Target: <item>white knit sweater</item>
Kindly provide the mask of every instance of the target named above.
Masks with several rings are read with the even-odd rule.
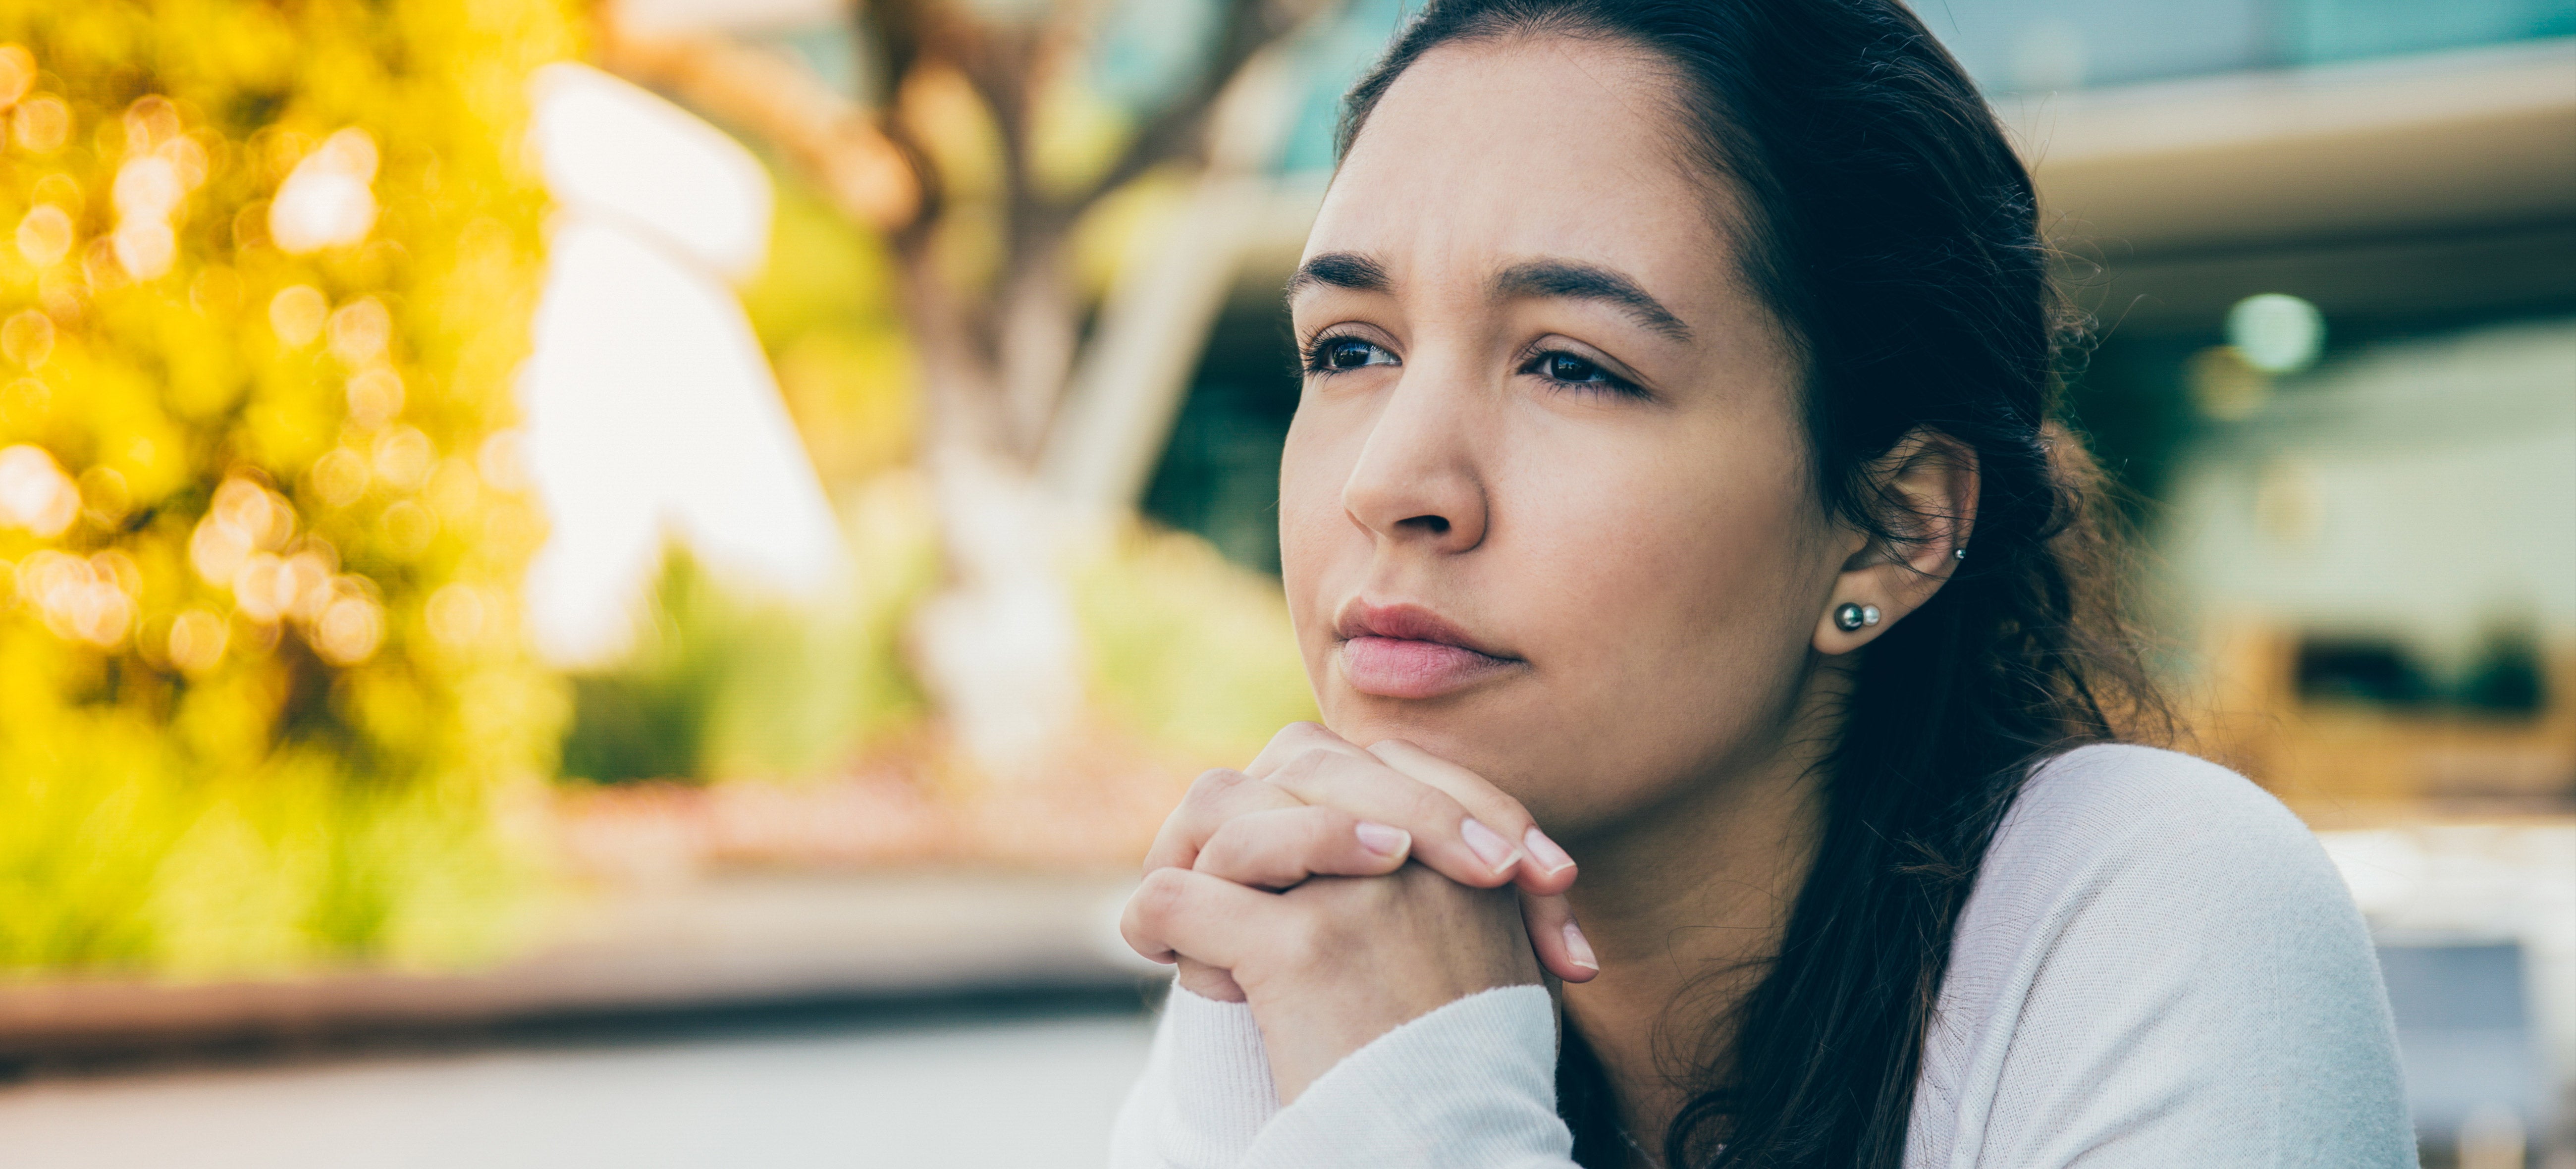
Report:
[[[2231,771],[2189,756],[2137,746],[2103,745],[2073,750],[2038,769],[1999,830],[1960,923],[1920,1072],[1905,1157],[1906,1169],[2134,1167],[2379,1169],[2417,1164],[2384,990],[2364,926],[2338,875],[2312,837],[2280,803]],[[1415,1018],[1343,1059],[1287,1108],[1279,1107],[1251,1011],[1173,989],[1145,1072],[1117,1118],[1111,1169],[1570,1169],[1571,1136],[1555,1112],[1556,1011],[1542,987],[1487,990]]]

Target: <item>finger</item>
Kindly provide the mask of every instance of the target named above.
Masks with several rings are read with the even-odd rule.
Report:
[[[1446,792],[1415,779],[1362,752],[1359,758],[1316,750],[1296,757],[1274,772],[1269,782],[1302,802],[1336,808],[1365,820],[1400,829],[1412,835],[1411,858],[1455,881],[1475,888],[1492,888],[1509,882],[1519,865],[1524,851],[1492,828],[1474,820],[1466,807]]]
[[[1515,877],[1517,884],[1526,892],[1545,895],[1561,894],[1575,882],[1575,860],[1540,829],[1521,803],[1478,774],[1402,740],[1384,740],[1367,748],[1371,755],[1393,769],[1451,795],[1476,820],[1522,850]]]
[[[1266,779],[1291,760],[1314,751],[1345,755],[1357,759],[1368,758],[1364,750],[1321,725],[1311,722],[1297,722],[1288,725],[1275,734],[1259,755],[1244,770],[1245,774],[1258,779]]]
[[[1599,960],[1576,924],[1568,901],[1563,895],[1535,895],[1524,893],[1520,899],[1524,922],[1534,950],[1545,968],[1563,981],[1577,983],[1586,982],[1599,975]]]
[[[1180,987],[1203,998],[1221,1002],[1244,1002],[1248,997],[1228,971],[1183,956],[1178,963],[1177,983]]]
[[[1394,871],[1405,862],[1412,841],[1409,833],[1327,806],[1311,805],[1246,814],[1225,822],[1200,849],[1192,869],[1256,888],[1283,890],[1318,875],[1372,876]]]
[[[1256,890],[1207,874],[1169,867],[1150,871],[1126,905],[1121,918],[1121,936],[1138,954],[1157,962],[1174,963],[1183,955],[1231,972],[1266,932],[1273,932],[1283,908],[1278,895]]]
[[[1227,769],[1214,769],[1200,775],[1158,832],[1143,866],[1148,870],[1167,867],[1188,869],[1195,864],[1198,852],[1223,824],[1238,816],[1276,809],[1298,807],[1302,801],[1274,786]]]

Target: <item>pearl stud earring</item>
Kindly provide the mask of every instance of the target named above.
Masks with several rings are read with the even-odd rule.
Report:
[[[1881,619],[1881,612],[1876,606],[1847,602],[1837,607],[1833,615],[1836,626],[1846,632],[1877,625]]]
[[[1964,560],[1967,556],[1967,548],[1961,545],[1960,547],[1954,548],[1953,555],[1955,559]]]

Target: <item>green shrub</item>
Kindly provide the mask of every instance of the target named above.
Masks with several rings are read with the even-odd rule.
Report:
[[[537,284],[542,192],[514,151],[529,70],[576,47],[563,6],[478,0],[86,0],[0,7],[0,449],[0,905],[0,968],[121,967],[208,973],[373,955],[436,962],[485,953],[505,935],[518,887],[493,809],[549,768],[562,696],[521,650],[512,587],[540,533],[504,437]]]

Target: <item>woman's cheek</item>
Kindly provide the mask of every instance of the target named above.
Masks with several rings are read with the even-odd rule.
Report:
[[[1787,618],[1790,598],[1775,579],[1798,554],[1760,499],[1735,499],[1710,484],[1602,470],[1564,478],[1520,501],[1514,553],[1488,580],[1513,594],[1518,627],[1538,634],[1530,640],[1542,689],[1492,713],[1493,730],[1516,741],[1488,760],[1519,780],[1515,793],[1538,813],[1582,820],[1660,798],[1664,785],[1727,753],[1751,716],[1799,665],[1806,618]],[[1651,468],[1657,460],[1641,457],[1631,463]]]
[[[1340,504],[1341,486],[1348,479],[1348,466],[1335,467],[1334,451],[1308,413],[1302,410],[1283,451],[1280,482],[1279,535],[1283,584],[1299,638],[1307,653],[1310,675],[1321,665],[1316,656],[1329,646],[1330,600],[1325,596],[1331,564],[1340,547],[1361,535],[1343,514]]]

